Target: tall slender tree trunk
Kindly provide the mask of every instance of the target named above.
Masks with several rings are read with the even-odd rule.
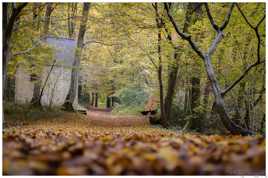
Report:
[[[111,108],[111,99],[108,95],[106,98],[106,108]]]
[[[8,11],[8,3],[3,3],[3,36],[2,34],[3,40],[3,63],[3,90],[2,88],[4,99],[5,97],[6,93],[7,77],[7,66],[10,59],[10,42],[13,30],[14,25],[16,21],[17,21],[22,10],[27,4],[28,3],[23,3],[19,5],[16,6],[18,7],[13,7],[12,10],[10,17],[9,18]]]
[[[95,101],[94,105],[97,109],[98,105],[98,93],[96,91],[95,96]]]
[[[158,40],[157,38],[158,45],[157,43],[158,61],[158,72],[157,70],[158,76],[159,89],[160,97],[160,110],[161,114],[160,118],[160,122],[163,127],[168,127],[168,122],[165,110],[164,92],[163,85],[162,72],[163,68],[162,59],[162,54],[161,43],[162,39],[161,30],[161,21],[158,10],[158,3],[155,3],[155,7],[154,5],[156,17],[155,18],[157,30],[158,30],[157,34]]]
[[[171,109],[175,93],[176,85],[178,79],[179,61],[182,52],[179,51],[182,50],[171,41],[173,40],[172,38],[170,33],[169,32],[169,37],[168,39],[173,46],[174,50],[174,54],[173,61],[172,60],[169,67],[168,84],[167,89],[167,93],[165,99],[165,109],[167,120],[170,120]],[[197,20],[197,18],[196,17],[193,21],[193,13],[197,12],[197,16],[200,16],[201,12],[200,4],[196,3],[189,3],[187,7],[187,12],[185,18],[183,29],[183,32],[188,32],[188,29],[192,22]],[[165,30],[168,31],[168,29]]]
[[[68,25],[68,32],[69,38],[73,39],[72,38],[74,37],[76,22],[75,24],[75,20],[74,18],[76,17],[77,13],[77,3],[69,3],[68,6],[68,21],[67,19]]]
[[[197,116],[199,114],[201,114],[195,111],[197,110],[195,110],[199,105],[200,107],[200,78],[196,77],[192,77],[191,82],[192,87],[191,92],[191,110],[193,115],[194,113],[194,119],[192,119],[191,128],[195,129],[199,131],[200,129],[200,122],[201,124],[200,120],[199,115],[197,119]]]
[[[78,105],[78,86],[80,62],[81,55],[83,47],[85,33],[86,31],[86,27],[88,19],[88,14],[90,7],[90,3],[84,3],[83,7],[82,18],[80,25],[79,34],[78,33],[77,48],[75,54],[75,59],[73,65],[72,73],[71,78],[71,84],[69,92],[69,98],[67,98],[67,104],[72,105],[73,110],[75,110]]]
[[[51,14],[53,10],[52,3],[47,3],[45,15],[45,17],[43,29],[43,36],[46,36],[47,35],[49,31],[50,23]]]
[[[211,88],[209,80],[207,80],[205,86],[203,94],[203,99],[202,103],[204,111],[202,115],[202,119],[205,119],[207,115],[208,106],[209,100],[210,88]]]
[[[169,67],[168,83],[166,96],[165,99],[165,111],[167,119],[168,120],[170,119],[171,109],[173,101],[173,99],[175,92],[176,85],[177,81],[178,69],[179,68],[178,61],[179,60],[178,57],[179,57],[178,50],[176,49],[174,49],[174,60],[172,64]]]
[[[95,93],[93,91],[91,94],[91,104],[89,104],[93,107],[94,106],[95,98]]]

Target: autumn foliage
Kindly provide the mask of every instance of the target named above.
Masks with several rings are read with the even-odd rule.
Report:
[[[244,174],[265,175],[265,139],[258,136],[230,136],[187,134],[156,128],[150,126],[130,127],[95,126],[91,123],[89,118],[74,114],[67,114],[64,118],[60,117],[21,123],[14,125],[9,124],[3,134],[3,173],[6,175],[63,175],[188,175],[215,174],[220,175],[225,174],[246,175]]]

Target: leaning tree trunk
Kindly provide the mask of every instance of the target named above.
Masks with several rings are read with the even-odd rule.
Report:
[[[244,129],[240,127],[231,120],[228,115],[225,108],[225,105],[223,97],[221,93],[221,90],[218,83],[213,67],[211,63],[211,60],[209,55],[205,55],[203,60],[205,65],[205,67],[207,74],[209,80],[211,84],[213,93],[215,98],[215,110],[218,114],[221,119],[221,120],[224,125],[231,133],[236,134],[248,134],[249,132],[249,130]]]
[[[71,77],[71,84],[68,96],[70,97],[66,99],[66,105],[69,105],[72,106],[67,108],[72,108],[74,111],[77,106],[78,108],[78,86],[79,74],[80,62],[81,54],[83,46],[85,33],[86,31],[86,27],[88,19],[88,14],[90,6],[90,3],[84,3],[82,15],[82,19],[80,25],[80,26],[77,43],[77,48],[75,54],[75,60],[74,60],[72,72]]]

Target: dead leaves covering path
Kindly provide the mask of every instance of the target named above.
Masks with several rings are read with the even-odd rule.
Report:
[[[87,116],[91,125],[102,126],[110,126],[108,127],[115,126],[113,127],[120,126],[118,127],[125,126],[148,126],[150,123],[148,118],[141,116],[122,115],[122,116],[113,115],[109,113],[103,112],[93,111],[87,111]]]
[[[14,174],[19,175],[30,175],[34,174],[41,175],[127,175],[181,175],[218,174],[216,175],[231,174],[246,175],[244,174],[265,175],[265,139],[260,137],[222,136],[213,135],[211,136],[177,133],[161,129],[148,127],[96,127],[87,125],[83,121],[79,126],[79,121],[75,121],[76,125],[69,121],[63,122],[61,119],[60,123],[56,121],[50,122],[31,123],[25,126],[17,127],[11,127],[5,130],[3,134],[3,173],[6,175]]]

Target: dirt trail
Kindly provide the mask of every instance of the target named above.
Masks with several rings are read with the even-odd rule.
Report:
[[[141,116],[123,115],[112,115],[111,112],[100,111],[92,110],[88,110],[87,113],[88,118],[90,119],[90,123],[94,125],[103,126],[138,126],[149,125],[150,123],[148,118]]]

